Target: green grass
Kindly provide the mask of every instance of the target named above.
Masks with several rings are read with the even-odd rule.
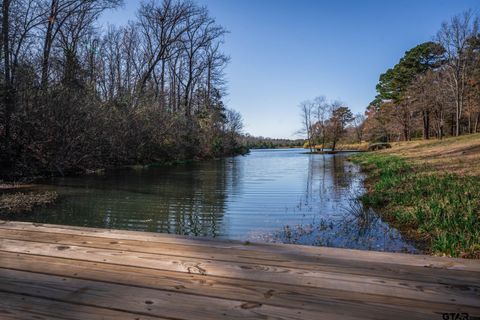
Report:
[[[438,172],[431,174],[422,173],[427,168],[415,167],[400,157],[392,155],[371,153],[355,155],[351,160],[360,164],[368,174],[367,183],[370,189],[362,198],[364,204],[377,208],[383,208],[379,210],[391,222],[410,237],[424,244],[426,250],[434,254],[444,254],[450,256],[479,257],[480,253],[480,178]]]

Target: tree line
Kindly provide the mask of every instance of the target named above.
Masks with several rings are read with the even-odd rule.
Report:
[[[300,103],[302,128],[299,132],[307,137],[306,146],[335,149],[338,142],[349,143],[368,141],[373,142],[408,141],[414,138],[429,139],[433,137],[440,139],[447,136],[455,136],[480,132],[480,39],[479,18],[470,10],[443,22],[434,40],[419,44],[406,52],[399,62],[380,76],[376,87],[377,95],[367,108],[364,114],[353,115],[349,108],[339,101],[328,102],[323,96]]]
[[[368,106],[364,125],[365,137],[373,141],[409,140],[415,138],[429,139],[433,137],[440,139],[446,136],[456,136],[479,132],[480,128],[480,38],[478,17],[471,10],[455,16],[449,22],[444,22],[433,40],[418,45],[407,51],[397,64],[381,75],[376,89],[378,94],[373,102]]]
[[[226,30],[211,17],[207,9],[187,0],[146,1],[141,3],[135,19],[122,26],[101,27],[98,23],[99,16],[107,10],[113,10],[122,5],[122,0],[2,0],[0,51],[1,94],[0,123],[0,176],[9,177],[42,174],[66,174],[103,167],[177,159],[207,158],[239,153],[242,148],[238,139],[243,126],[240,113],[226,108],[223,101],[226,91],[224,69],[230,59],[222,51]]]
[[[248,134],[243,134],[240,139],[241,143],[248,149],[268,149],[283,148],[287,148],[302,147],[304,143],[304,139],[293,139],[271,138],[259,136],[252,136]]]

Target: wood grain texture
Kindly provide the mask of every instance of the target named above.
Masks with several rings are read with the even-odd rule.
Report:
[[[19,222],[13,221],[0,221],[0,228],[4,228],[22,230],[32,230],[63,233],[67,234],[92,235],[111,239],[130,240],[138,240],[152,242],[182,244],[190,246],[204,246],[212,248],[241,249],[257,252],[261,256],[266,252],[273,252],[285,254],[300,254],[304,256],[309,256],[326,258],[339,259],[350,261],[373,262],[387,263],[398,265],[408,265],[439,269],[448,269],[472,271],[480,272],[480,265],[477,261],[464,259],[445,259],[441,257],[396,253],[343,249],[340,250],[336,248],[303,246],[287,244],[255,243],[246,243],[238,241],[226,240],[217,240],[200,237],[188,237],[176,235],[146,232],[104,229],[57,225]]]
[[[175,257],[208,259],[212,260],[230,262],[240,262],[248,264],[261,264],[291,268],[320,271],[332,271],[336,273],[341,273],[365,275],[370,275],[378,277],[385,276],[389,278],[396,278],[404,280],[418,280],[421,274],[421,280],[428,279],[429,282],[437,282],[445,284],[468,286],[478,278],[478,273],[469,271],[457,271],[455,278],[450,278],[451,272],[444,269],[438,269],[433,273],[427,268],[421,269],[406,265],[392,266],[387,263],[365,262],[359,263],[355,261],[343,260],[340,265],[337,259],[307,256],[295,253],[287,254],[266,252],[261,255],[257,252],[244,249],[222,248],[216,248],[166,243],[160,245],[154,242],[135,240],[115,240],[92,236],[36,231],[13,230],[0,228],[0,238],[15,240],[25,240],[42,243],[73,245],[103,249],[111,249],[141,253],[149,253],[163,255],[167,255],[171,258]]]
[[[441,319],[444,312],[467,312],[472,317],[480,317],[480,261],[426,256],[288,245],[246,243],[138,232],[36,224],[17,222],[0,222],[0,319],[237,319]]]
[[[0,319],[5,320],[68,320],[117,320],[121,319],[130,320],[152,320],[167,319],[162,317],[153,317],[144,315],[118,311],[106,308],[100,308],[78,304],[72,304],[41,298],[16,294],[7,292],[0,292]]]
[[[284,307],[305,309],[315,311],[324,311],[325,307],[343,308],[347,311],[358,311],[361,305],[364,310],[382,312],[387,311],[402,314],[406,312],[425,315],[432,314],[432,310],[439,310],[443,308],[443,304],[409,299],[350,292],[339,290],[314,287],[298,287],[274,283],[266,283],[249,281],[242,279],[228,279],[202,275],[188,274],[133,267],[94,263],[85,261],[78,261],[73,265],[70,260],[58,258],[35,256],[24,254],[0,252],[0,260],[5,268],[16,270],[28,270],[32,272],[71,278],[84,279],[100,279],[104,282],[183,293],[256,303],[267,304]],[[476,309],[465,305],[451,305],[450,310],[458,312],[462,311],[468,311],[473,314]]]

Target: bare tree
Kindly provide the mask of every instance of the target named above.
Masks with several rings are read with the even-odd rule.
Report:
[[[221,156],[238,152],[242,120],[237,112],[227,109],[222,101],[225,94],[224,68],[230,59],[222,53],[224,29],[210,16],[207,9],[187,0],[151,0],[141,4],[136,20],[125,25],[104,30],[97,25],[98,16],[105,10],[117,7],[122,0],[8,0],[2,2],[2,26],[0,42],[2,104],[0,129],[3,135],[15,137],[14,141],[0,140],[0,175],[22,175],[27,173],[54,172],[61,174],[103,166],[184,158]],[[12,168],[3,163],[11,163],[16,168]],[[2,152],[8,149],[14,153]]]
[[[46,1],[41,6],[51,8],[45,14],[44,25],[45,25],[43,46],[41,80],[42,86],[45,88],[48,82],[50,62],[50,58],[52,47],[57,36],[62,29],[65,23],[70,20],[74,16],[84,16],[87,14],[94,18],[97,18],[99,14],[105,10],[119,6],[124,0],[98,0],[94,1],[88,0],[49,0],[49,5]]]
[[[314,145],[312,132],[313,128],[313,120],[314,104],[310,101],[304,101],[299,105],[301,118],[303,127],[298,131],[298,133],[306,135],[310,151],[311,152],[313,152],[313,145]]]
[[[178,2],[171,0],[165,0],[160,6],[154,1],[143,3],[138,13],[141,32],[145,41],[144,44],[147,55],[146,65],[139,82],[138,91],[143,92],[146,84],[154,72],[160,62],[162,69],[161,79],[164,79],[165,67],[166,61],[176,54],[183,35],[188,29],[187,20],[193,15],[197,9],[189,2]]]
[[[314,116],[315,122],[313,126],[313,130],[312,135],[314,139],[312,140],[318,140],[321,144],[321,148],[322,152],[325,147],[327,131],[326,124],[327,126],[328,113],[329,105],[326,100],[325,96],[319,96],[314,99]]]
[[[224,88],[223,73],[225,67],[228,63],[230,59],[229,57],[222,53],[220,49],[224,39],[220,39],[217,41],[213,41],[207,46],[206,51],[206,84],[206,95],[205,99],[207,103],[206,107],[210,109],[210,101],[212,94],[213,87],[218,90]]]
[[[205,58],[209,48],[213,41],[222,38],[226,31],[220,26],[216,25],[215,20],[209,17],[205,8],[201,8],[194,16],[188,17],[187,22],[188,27],[185,33],[183,41],[183,45],[185,57],[185,68],[186,74],[184,86],[185,86],[184,99],[185,113],[188,119],[191,115],[191,100],[195,87],[205,70],[208,70],[208,62]],[[211,79],[208,81],[211,83]]]
[[[366,118],[364,114],[360,113],[356,113],[358,114],[355,114],[352,120],[352,124],[353,124],[357,140],[360,144],[363,140],[364,132],[365,125],[365,122]]]
[[[449,23],[445,22],[442,24],[441,29],[437,35],[437,40],[445,49],[447,78],[451,92],[455,98],[455,136],[460,135],[460,121],[464,110],[466,83],[468,77],[472,70],[471,65],[471,56],[469,55],[468,44],[470,39],[477,36],[479,24],[478,18],[474,16],[473,11],[469,10],[460,15],[454,16]]]

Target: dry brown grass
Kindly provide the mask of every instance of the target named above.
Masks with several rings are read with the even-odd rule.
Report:
[[[0,196],[0,212],[13,213],[27,212],[32,210],[34,207],[47,205],[53,203],[57,199],[58,195],[56,192],[45,191],[47,192],[40,192],[20,193],[22,192],[4,194]]]
[[[398,155],[410,161],[418,167],[426,163],[425,170],[432,172],[439,172],[456,173],[461,175],[480,176],[480,134],[474,134],[457,137],[448,138],[441,140],[423,140],[392,143],[392,148],[376,152],[380,153]]]
[[[360,142],[362,143],[346,144],[340,144],[336,149],[340,151],[340,150],[344,151],[345,150],[349,150],[366,151],[368,150],[368,146],[371,144],[367,142]]]
[[[33,187],[33,184],[14,183],[13,183],[0,183],[0,190],[18,189],[27,189]]]
[[[368,142],[363,142],[359,143],[355,143],[349,144],[342,143],[336,146],[336,150],[341,151],[367,151],[369,144]],[[321,145],[315,145],[316,150],[321,148]],[[327,148],[329,147],[327,146],[326,146]]]

